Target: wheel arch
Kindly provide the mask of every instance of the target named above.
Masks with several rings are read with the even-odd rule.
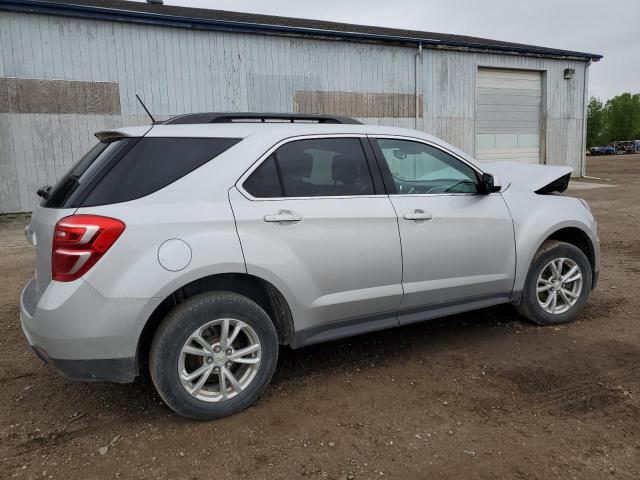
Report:
[[[516,245],[517,257],[516,276],[511,301],[518,304],[533,259],[544,243],[549,240],[562,241],[574,245],[584,253],[588,260],[592,270],[593,284],[592,288],[595,287],[598,275],[599,251],[598,241],[593,231],[579,221],[566,221],[550,226],[538,235],[531,235],[535,230],[535,222],[530,222],[526,229],[516,234]]]
[[[279,344],[288,346],[292,342],[295,330],[292,315],[287,301],[282,293],[271,283],[259,277],[244,273],[218,273],[193,280],[181,286],[167,296],[155,309],[146,322],[139,337],[136,352],[136,360],[140,371],[148,360],[151,343],[160,323],[173,308],[196,294],[217,291],[231,291],[247,297],[254,301],[264,309],[274,323],[278,337]]]
[[[590,237],[583,229],[574,226],[572,227],[566,227],[556,230],[545,238],[538,248],[545,242],[549,240],[555,240],[571,244],[580,249],[585,255],[589,261],[591,268],[593,277],[595,277],[596,269],[596,252],[595,247]]]

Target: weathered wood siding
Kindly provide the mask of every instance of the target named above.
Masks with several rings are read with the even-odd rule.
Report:
[[[59,80],[117,84],[119,113],[86,113],[87,109],[74,112],[65,109],[48,113],[0,111],[0,213],[32,210],[37,186],[54,183],[94,142],[94,131],[149,122],[134,98],[138,92],[159,119],[184,112],[210,111],[291,111],[308,109],[296,105],[296,92],[334,92],[313,95],[323,99],[323,112],[334,100],[336,112],[371,112],[372,117],[359,118],[368,123],[414,128],[415,106],[410,104],[416,93],[415,48],[290,37],[205,31],[2,11],[0,15],[0,79]],[[424,49],[418,76],[418,93],[423,103],[416,127],[447,140],[470,153],[474,153],[475,84],[478,66],[533,69],[543,72],[544,151],[547,163],[572,165],[578,172],[583,152],[584,79],[586,63],[525,57]],[[352,107],[353,94],[369,98],[385,98],[385,107]],[[563,80],[564,67],[577,69],[573,80]]]

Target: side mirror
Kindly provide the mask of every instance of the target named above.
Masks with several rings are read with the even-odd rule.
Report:
[[[478,185],[478,193],[483,194],[488,194],[501,191],[500,181],[492,175],[488,173],[483,173],[479,184]]]

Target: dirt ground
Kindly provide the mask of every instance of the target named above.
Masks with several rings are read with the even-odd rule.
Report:
[[[231,478],[271,479],[276,478],[481,478],[567,479],[640,478],[640,181],[640,155],[590,158],[588,174],[607,178],[618,187],[574,190],[570,193],[588,199],[599,221],[604,266],[598,288],[575,323],[565,326],[540,328],[521,321],[510,307],[503,306],[293,351],[284,347],[275,377],[263,400],[239,415],[211,423],[197,423],[177,417],[162,403],[149,382],[129,385],[75,383],[63,379],[33,356],[20,330],[18,301],[21,288],[32,274],[34,253],[21,234],[26,221],[0,222],[0,446],[0,477],[82,479],[107,477],[196,479]]]

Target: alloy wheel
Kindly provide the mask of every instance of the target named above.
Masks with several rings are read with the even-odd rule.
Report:
[[[539,304],[545,312],[552,314],[561,314],[567,311],[575,305],[579,298],[582,290],[583,282],[583,278],[581,270],[577,263],[568,258],[558,258],[547,263],[540,273],[536,285],[536,293]]]
[[[220,318],[208,322],[192,333],[182,347],[178,361],[178,372],[181,384],[188,393],[199,400],[207,402],[221,402],[237,396],[249,386],[256,376],[261,363],[261,345],[257,334],[246,322],[232,318]]]

